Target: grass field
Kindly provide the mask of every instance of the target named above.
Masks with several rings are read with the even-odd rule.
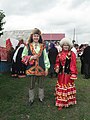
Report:
[[[45,101],[43,105],[38,101],[38,97],[36,93],[36,96],[35,101],[33,105],[32,106],[28,106],[27,102],[28,100],[28,94],[29,82],[28,78],[24,78],[20,79],[16,78],[11,78],[10,74],[4,74],[0,75],[0,120],[90,120],[90,79],[83,79],[83,77],[80,73],[80,64],[78,61],[78,80],[75,81],[77,92],[77,105],[70,106],[69,108],[64,108],[60,111],[59,112],[56,106],[55,108],[54,101],[55,103],[54,96],[54,90],[56,82],[57,79],[51,79],[48,77],[46,77],[45,82]],[[38,90],[38,86],[36,83],[36,91]],[[39,92],[35,92],[37,93]]]

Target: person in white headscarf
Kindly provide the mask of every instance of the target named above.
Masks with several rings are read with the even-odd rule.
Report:
[[[79,47],[79,45],[78,44],[74,44],[71,50],[72,51],[75,53],[77,59],[78,56],[78,54],[77,50]]]

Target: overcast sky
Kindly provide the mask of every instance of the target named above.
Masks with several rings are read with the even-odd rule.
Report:
[[[3,26],[5,31],[21,29],[27,29],[29,30],[35,28],[39,28],[42,32],[43,33],[65,33],[66,37],[71,37],[69,38],[73,39],[74,29],[75,27],[75,39],[78,44],[83,43],[87,41],[90,41],[90,0],[0,0],[0,9],[3,10],[6,16],[5,18],[6,24]]]

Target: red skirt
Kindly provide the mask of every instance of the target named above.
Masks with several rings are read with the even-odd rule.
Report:
[[[64,74],[59,74],[58,76],[58,80],[55,87],[55,94],[56,106],[61,107],[69,107],[69,105],[77,104],[76,103],[76,90],[74,82],[75,81],[70,79],[70,75],[68,74],[66,74],[62,73]]]

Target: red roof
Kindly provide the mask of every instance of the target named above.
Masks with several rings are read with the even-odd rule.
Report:
[[[51,33],[53,34],[49,33],[47,34],[42,34],[43,41],[44,40],[60,40],[65,37],[65,34],[59,33]]]

